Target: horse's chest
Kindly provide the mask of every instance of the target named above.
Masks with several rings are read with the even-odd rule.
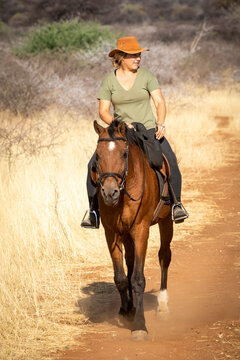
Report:
[[[113,211],[113,212],[108,214],[108,216],[102,216],[102,223],[105,228],[109,228],[115,232],[123,233],[129,230],[133,221],[132,216],[130,209],[125,209],[121,212],[117,213]]]

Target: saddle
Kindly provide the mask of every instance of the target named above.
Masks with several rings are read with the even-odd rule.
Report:
[[[146,156],[149,164],[154,170],[158,180],[159,190],[160,195],[158,204],[155,210],[152,222],[156,220],[161,210],[164,205],[169,205],[171,202],[171,198],[169,194],[169,187],[167,179],[171,178],[170,177],[170,167],[168,161],[166,157],[162,152],[160,142],[150,137],[144,125],[137,122],[131,123],[135,128],[137,137]]]
[[[163,159],[161,146],[159,141],[150,136],[147,130],[143,124],[138,122],[133,122],[132,125],[133,125],[135,129],[135,133],[138,140],[139,145],[143,150],[147,158],[149,164],[153,169],[157,169],[162,168],[163,164]]]
[[[169,194],[169,190],[168,179],[170,176],[170,166],[166,157],[163,153],[162,156],[162,167],[158,169],[154,169],[157,177],[159,188],[159,195],[160,193],[159,201],[153,215],[152,223],[154,223],[164,205],[170,205],[171,203],[171,198]]]

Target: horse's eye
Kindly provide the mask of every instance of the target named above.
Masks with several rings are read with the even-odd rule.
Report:
[[[99,159],[99,156],[96,152],[96,161],[100,160]]]
[[[127,152],[124,152],[123,157],[123,158],[127,158]]]

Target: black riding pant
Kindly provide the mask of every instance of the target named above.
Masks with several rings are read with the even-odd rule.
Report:
[[[170,168],[170,172],[171,172],[169,181],[172,186],[175,195],[177,199],[177,201],[181,202],[181,191],[182,179],[180,171],[178,165],[176,157],[169,143],[165,137],[163,137],[158,141],[160,141],[162,152],[166,157],[169,163]],[[154,138],[155,140],[155,129],[146,130],[148,131],[149,136]]]
[[[178,166],[176,157],[169,144],[165,137],[164,137],[159,140],[160,141],[163,154],[165,155],[168,161],[170,166],[171,176],[169,180],[171,184],[176,197],[178,201],[181,201],[181,174]],[[96,153],[94,153],[88,164],[87,187],[88,196],[89,200],[90,208],[95,209],[97,202],[95,195],[97,190],[95,184],[91,178],[91,169],[96,160]],[[148,132],[150,136],[155,136],[155,130],[151,128]]]

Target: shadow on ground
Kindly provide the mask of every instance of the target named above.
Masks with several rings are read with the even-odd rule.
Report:
[[[114,283],[104,282],[94,282],[87,285],[81,288],[82,293],[86,295],[86,297],[78,299],[76,303],[77,309],[77,313],[84,314],[89,321],[93,323],[100,323],[107,322],[118,327],[124,328],[131,329],[132,318],[125,318],[118,314],[120,307],[120,296],[116,287]],[[144,293],[144,306],[145,312],[156,308],[157,304],[157,298],[153,290]]]

